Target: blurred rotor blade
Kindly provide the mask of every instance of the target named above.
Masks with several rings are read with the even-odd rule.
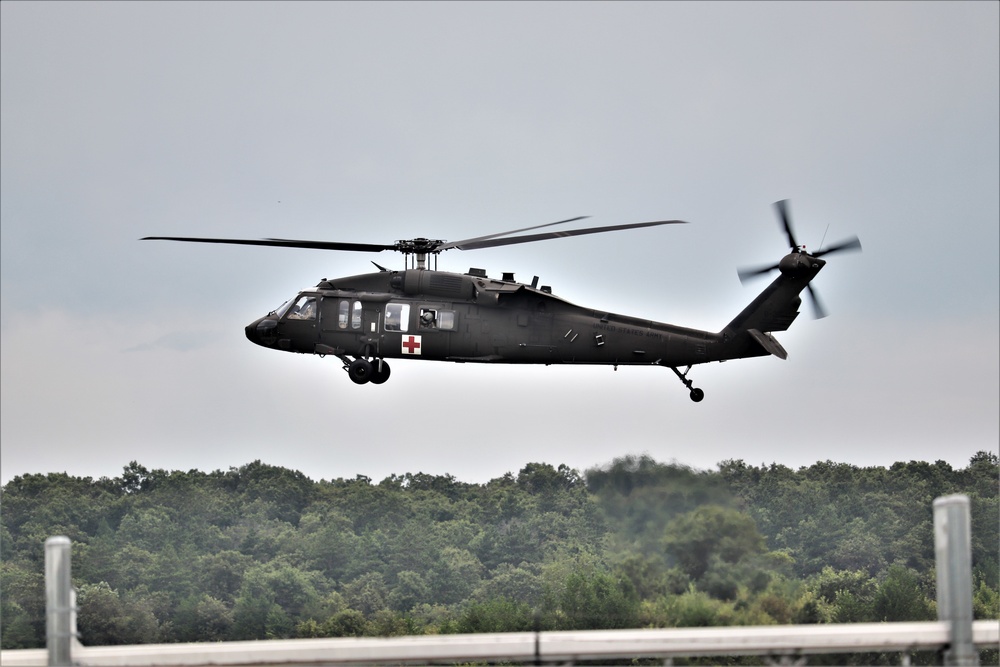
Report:
[[[139,240],[162,240],[188,242],[264,246],[353,251],[368,252],[377,252],[394,249],[395,245],[382,245],[298,240],[282,239],[229,239],[190,237],[157,237],[144,237]]]
[[[275,246],[314,249],[335,250],[369,252],[379,252],[385,250],[393,250],[397,248],[395,244],[389,245],[333,242],[268,238],[263,240]]]
[[[464,245],[488,240],[521,232],[582,220],[590,216],[578,216],[568,219],[519,229],[452,242],[442,244],[438,249],[443,250],[460,247]]]
[[[857,236],[852,236],[844,241],[812,254],[813,257],[818,257],[835,252],[841,251],[860,250],[862,249],[860,241]]]
[[[827,313],[818,296],[818,292],[814,289],[810,283],[806,286],[813,305],[814,317],[816,319],[821,319],[827,316]]]
[[[560,238],[631,229],[670,224],[686,224],[686,221],[678,220],[669,220],[665,221],[658,221],[579,229],[575,230],[542,233],[509,238],[494,238],[481,241],[473,240],[447,245],[464,250],[477,249],[532,242],[556,238]]]
[[[798,244],[794,236],[790,220],[790,216],[787,207],[788,200],[780,200],[774,204],[779,216],[781,223],[786,234],[791,248],[797,248]]]
[[[761,267],[747,267],[738,269],[738,276],[741,282],[744,283],[749,279],[753,277],[765,274],[778,268],[779,264],[773,264]]]

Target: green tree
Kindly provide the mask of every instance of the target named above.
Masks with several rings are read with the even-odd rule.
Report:
[[[889,567],[885,578],[878,586],[873,602],[873,612],[876,620],[897,622],[935,620],[936,616],[935,609],[921,589],[918,577],[910,570],[898,564]]]
[[[45,628],[45,616],[44,579],[41,571],[34,567],[28,568],[9,562],[0,562],[0,621],[2,628],[0,635],[0,648],[7,649],[34,648],[44,646]]]
[[[265,500],[270,504],[272,514],[268,517],[292,524],[297,524],[301,512],[316,495],[316,488],[313,482],[300,472],[264,464],[259,459],[251,463],[231,471],[236,480],[236,490],[248,500]]]
[[[595,571],[590,573],[575,572],[568,577],[559,600],[559,608],[562,620],[561,625],[563,629],[606,629],[635,627],[638,620],[639,600],[629,579],[617,578],[606,572]]]
[[[711,598],[708,594],[697,590],[692,586],[689,590],[680,595],[667,597],[662,600],[654,624],[659,627],[704,627],[728,625],[732,609],[731,605]]]
[[[204,593],[199,595],[192,595],[180,604],[173,619],[173,627],[174,637],[180,641],[222,641],[229,636],[233,623],[233,614],[231,609],[222,601]]]
[[[154,643],[160,640],[160,627],[152,608],[150,600],[138,594],[128,593],[123,597],[105,582],[94,584],[85,584],[80,587],[78,597],[78,626],[82,643],[93,646]]]
[[[328,618],[322,625],[322,636],[335,637],[356,637],[365,636],[368,624],[363,613],[355,609],[345,609]]]
[[[388,604],[393,610],[404,612],[419,604],[424,603],[431,599],[431,592],[430,587],[423,576],[417,572],[411,571],[402,571],[397,574],[397,582],[390,592],[388,598]]]
[[[484,602],[496,599],[506,599],[527,604],[533,608],[540,604],[544,591],[544,584],[540,575],[529,568],[528,564],[524,563],[522,567],[515,567],[505,563],[499,566],[489,573],[487,578],[483,579],[472,594],[472,599],[478,602]]]
[[[266,564],[251,567],[246,572],[233,611],[233,632],[236,639],[287,638],[292,636],[296,625],[306,614],[310,607],[320,602],[314,582],[316,578],[288,564]]]
[[[438,561],[432,566],[429,578],[429,583],[436,601],[446,604],[458,603],[468,598],[481,581],[482,565],[472,553],[465,549],[448,546],[441,550]]]
[[[807,580],[807,588],[815,593],[816,597],[830,606],[832,621],[844,623],[870,622],[875,620],[874,601],[878,585],[876,580],[869,576],[867,572],[859,570],[853,571],[835,570],[831,567],[827,566],[818,574]]]
[[[343,594],[345,599],[350,607],[359,611],[366,617],[370,617],[380,610],[387,608],[389,595],[389,591],[381,573],[373,572],[362,576],[350,583],[344,586]]]
[[[191,564],[194,576],[200,590],[212,597],[230,605],[234,602],[240,590],[245,572],[254,562],[252,557],[233,550],[225,550],[217,552],[202,554],[194,559]]]
[[[533,610],[528,604],[503,598],[498,598],[473,604],[466,608],[458,622],[458,632],[467,633],[525,632],[534,629],[535,623]]]
[[[662,547],[660,540],[669,521],[706,503],[730,508],[734,503],[733,495],[719,475],[695,471],[687,466],[659,463],[648,456],[615,458],[608,466],[588,470],[586,474],[587,487],[598,501],[604,517],[616,536],[621,538],[630,551],[638,550],[648,555],[659,555]]]
[[[663,544],[666,551],[688,575],[699,580],[708,570],[713,555],[724,563],[736,563],[742,559],[765,551],[764,539],[758,532],[752,518],[738,510],[712,505],[706,505],[677,517],[667,525]]]

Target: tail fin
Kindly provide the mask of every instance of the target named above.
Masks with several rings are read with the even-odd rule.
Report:
[[[794,253],[781,262],[792,259],[779,276],[719,333],[726,342],[726,358],[737,358],[770,354],[785,360],[787,353],[769,332],[787,330],[798,316],[801,303],[800,293],[806,288],[825,262],[815,259],[806,269],[799,261],[801,255]]]
[[[766,332],[787,330],[799,314],[799,308],[801,304],[800,293],[809,281],[791,280],[783,275],[776,279],[756,298],[726,326],[723,332],[732,334],[753,329]]]

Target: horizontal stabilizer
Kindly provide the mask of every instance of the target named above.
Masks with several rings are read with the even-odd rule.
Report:
[[[783,360],[787,359],[787,352],[773,336],[763,333],[756,329],[749,329],[748,332],[755,341],[766,351],[770,354],[775,356]]]

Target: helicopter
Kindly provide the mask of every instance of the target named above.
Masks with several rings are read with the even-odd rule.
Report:
[[[741,281],[776,270],[780,274],[720,332],[710,332],[575,305],[555,295],[549,286],[539,286],[537,276],[528,284],[516,281],[512,272],[493,279],[478,267],[461,274],[437,270],[437,255],[449,249],[469,250],[674,224],[687,224],[678,219],[521,234],[527,232],[583,220],[585,216],[452,242],[423,238],[377,244],[278,239],[235,239],[157,236],[140,239],[364,252],[397,251],[405,256],[405,269],[392,270],[373,262],[378,272],[321,281],[245,327],[246,338],[257,345],[281,351],[337,357],[353,383],[381,385],[390,378],[390,358],[465,363],[538,364],[582,364],[620,366],[657,366],[671,369],[688,390],[691,401],[701,402],[705,395],[688,376],[693,366],[704,363],[772,355],[784,360],[788,354],[771,333],[788,329],[799,313],[801,291],[806,290],[818,319],[826,315],[811,282],[826,263],[821,257],[836,252],[862,249],[857,236],[810,254],[795,239],[786,199],[773,204],[791,249],[778,263],[737,271]]]

